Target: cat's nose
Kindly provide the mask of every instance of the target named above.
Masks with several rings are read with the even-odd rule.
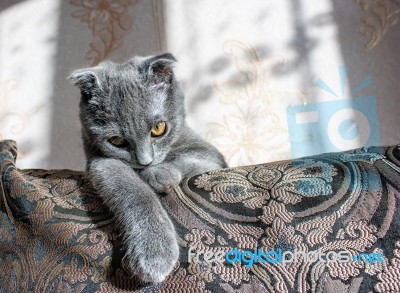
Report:
[[[146,166],[150,165],[153,161],[153,158],[150,156],[137,155],[137,163],[142,166]]]
[[[143,166],[147,166],[151,164],[153,162],[154,156],[152,148],[150,144],[142,143],[136,147],[135,158],[136,156],[136,161],[139,165]]]

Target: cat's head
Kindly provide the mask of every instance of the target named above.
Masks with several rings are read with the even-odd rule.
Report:
[[[80,115],[86,156],[103,156],[121,159],[135,168],[141,168],[150,164],[157,164],[163,161],[171,146],[176,140],[184,123],[184,107],[183,94],[174,76],[172,65],[176,60],[169,52],[158,56],[142,57],[136,57],[123,64],[117,64],[107,61],[102,63],[95,67],[74,71],[70,76],[75,85],[81,89]]]

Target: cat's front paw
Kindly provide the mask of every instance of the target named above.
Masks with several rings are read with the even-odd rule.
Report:
[[[177,241],[175,232],[171,225],[164,223],[162,226],[160,223],[160,229],[157,234],[151,234],[147,231],[143,230],[143,238],[127,239],[127,253],[125,257],[126,264],[129,270],[139,277],[142,281],[147,282],[156,283],[164,281],[165,279],[172,270],[178,259],[179,255],[179,247]]]
[[[181,172],[172,165],[170,164],[163,164],[161,165],[157,165],[149,167],[141,171],[141,176],[145,182],[147,182],[155,191],[160,192],[168,192],[172,189],[178,186],[182,178]]]

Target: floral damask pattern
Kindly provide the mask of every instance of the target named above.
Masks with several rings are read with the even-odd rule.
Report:
[[[203,188],[209,192],[210,200],[221,203],[225,202],[234,203],[241,202],[246,207],[255,209],[263,207],[271,197],[285,204],[300,202],[302,196],[310,197],[328,195],[332,194],[332,178],[336,173],[335,168],[327,163],[320,162],[310,159],[306,159],[293,162],[276,164],[270,163],[271,168],[266,168],[262,165],[251,168],[238,168],[235,170],[220,171],[216,177],[212,172],[204,174],[197,178],[195,183],[198,188]],[[224,176],[224,174],[229,174],[229,176]]]
[[[175,225],[180,245],[180,258],[172,272],[162,284],[144,284],[124,269],[123,254],[117,230],[110,214],[79,172],[64,170],[53,171],[39,170],[17,170],[14,165],[17,151],[14,142],[8,141],[0,144],[0,164],[2,177],[0,191],[0,291],[5,292],[310,292],[391,292],[398,291],[399,269],[399,253],[400,147],[367,148],[336,154],[328,154],[290,161],[212,171],[184,180],[181,187],[160,198]],[[265,253],[269,251],[302,252],[293,261],[267,262],[255,262],[248,267],[245,261],[228,263],[225,258],[226,253],[234,249],[252,251],[259,249]],[[352,258],[344,262],[330,261],[310,256],[322,253],[339,252],[346,249],[353,257],[363,253],[379,253],[383,255],[384,262],[365,262]],[[365,172],[373,174],[374,185],[365,180]],[[222,258],[208,258],[219,254]]]
[[[27,122],[28,118],[32,113],[28,113],[4,112],[0,110],[1,118],[0,116],[0,132],[3,126],[8,118],[12,117],[17,118],[17,122],[12,125],[11,131],[15,133],[19,132],[24,126]],[[6,105],[7,99],[11,99],[10,98],[9,92],[17,87],[18,84],[16,80],[10,80],[6,81],[0,82],[0,109],[7,109]],[[0,134],[0,140],[5,138],[1,131]]]
[[[365,45],[365,49],[369,50],[375,47],[381,40],[390,28],[398,23],[400,15],[400,0],[356,0],[357,3],[364,12],[364,14],[361,19],[362,25],[360,31],[369,37],[369,41]]]
[[[107,58],[110,54],[113,51],[122,45],[122,40],[125,33],[131,28],[132,22],[131,16],[129,14],[129,7],[136,4],[138,0],[119,0],[115,1],[107,0],[70,0],[70,4],[78,7],[80,7],[71,14],[72,17],[78,19],[82,22],[87,24],[91,32],[93,39],[89,45],[90,47],[89,51],[85,54],[86,59],[90,60],[92,65],[95,65]]]
[[[215,87],[220,94],[219,101],[222,106],[223,116],[222,122],[216,122],[208,123],[209,130],[207,134],[208,139],[222,151],[230,166],[246,165],[282,159],[290,156],[288,129],[286,123],[279,114],[276,102],[279,97],[286,95],[297,97],[301,100],[303,96],[298,92],[291,92],[287,90],[279,89],[274,86],[271,72],[273,68],[284,64],[284,58],[277,55],[266,58],[262,57],[255,47],[239,41],[229,41],[224,44],[224,51],[234,62],[237,74],[226,82],[216,82]],[[286,153],[277,154],[276,150],[286,150]]]
[[[32,117],[40,111],[43,107],[43,103],[40,103],[35,106],[29,107],[29,109],[24,111],[12,110],[6,110],[10,108],[6,103],[12,99],[15,99],[16,92],[18,92],[19,83],[17,80],[11,79],[12,80],[0,81],[0,140],[4,139],[9,138],[10,134],[12,136],[21,134],[25,129]],[[19,159],[23,158],[27,156],[27,151],[22,152],[22,150],[19,154]]]
[[[378,274],[378,279],[379,281],[376,286],[377,290],[381,292],[389,292],[389,291],[393,292],[400,291],[400,243],[398,240],[395,245],[395,248],[393,252],[393,257],[388,265],[382,272]]]
[[[380,252],[385,255],[393,252],[380,249],[377,224],[385,219],[381,218],[373,223],[366,220],[374,210],[362,209],[357,204],[375,201],[374,188],[386,182],[384,178],[370,177],[380,181],[373,184],[364,181],[362,175],[367,169],[372,173],[376,172],[374,165],[385,160],[386,156],[381,149],[370,148],[335,154],[327,154],[308,158],[261,165],[234,168],[210,172],[188,180],[183,186],[184,193],[187,197],[183,202],[197,203],[204,208],[196,210],[198,216],[208,222],[210,217],[218,218],[218,235],[227,240],[224,245],[208,247],[211,252],[218,246],[220,251],[233,247],[244,250],[252,250],[260,248],[266,251],[282,249],[284,251],[301,251],[307,254],[338,252],[346,249],[353,256],[365,252]],[[374,290],[378,290],[382,284],[378,282],[378,275],[389,270],[386,263],[367,263],[349,259],[349,262],[325,262],[317,259],[310,261],[302,257],[287,263],[254,263],[248,271],[250,277],[253,273],[263,285],[266,292],[320,292],[317,288],[331,287],[339,289],[346,287],[349,292],[364,292],[361,288],[373,280]],[[221,224],[222,218],[229,222],[234,221],[231,211],[236,211],[236,224]],[[400,236],[394,231],[394,235],[386,234],[391,243]],[[259,199],[259,205],[249,205],[248,201],[253,198]],[[258,225],[250,224],[254,219],[248,215],[257,215]],[[380,203],[380,213],[388,208],[385,202]],[[217,236],[208,230],[204,233],[213,239]],[[214,273],[212,281],[224,280]],[[251,278],[241,278],[241,285],[248,282]],[[200,275],[200,270],[192,270],[193,275]],[[354,286],[347,286],[348,282],[354,279]],[[244,233],[249,227],[258,229]],[[190,241],[187,246],[193,248],[197,248]],[[360,219],[356,221],[354,214],[359,214]],[[355,280],[366,280],[361,285]],[[232,288],[239,288],[237,282]],[[339,224],[349,219],[345,225]],[[235,228],[225,229],[229,226]],[[385,195],[384,190],[379,190]],[[180,194],[181,199],[185,196]]]

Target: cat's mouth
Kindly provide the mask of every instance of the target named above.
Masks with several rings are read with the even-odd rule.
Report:
[[[148,165],[142,165],[135,163],[130,163],[131,167],[134,169],[142,170],[150,166],[152,164]]]

